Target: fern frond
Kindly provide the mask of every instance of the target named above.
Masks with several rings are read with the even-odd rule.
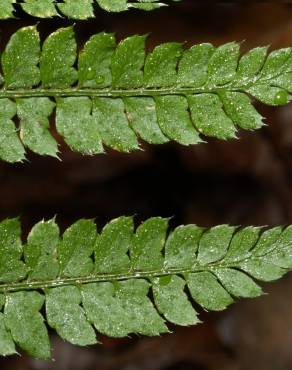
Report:
[[[167,5],[167,3],[181,0],[167,0],[163,2],[159,2],[159,0],[77,0],[18,0],[1,0],[0,7],[0,20],[12,18],[16,17],[19,9],[32,16],[40,18],[50,18],[56,16],[61,16],[79,20],[89,19],[94,17],[94,10],[95,6],[99,7],[104,10],[110,12],[121,12],[132,8],[145,10],[148,11],[159,8]]]
[[[104,151],[104,146],[124,152],[139,149],[138,136],[148,143],[161,144],[171,140],[186,145],[202,142],[201,134],[222,139],[235,138],[237,127],[253,131],[263,126],[263,120],[252,104],[251,99],[255,99],[269,105],[281,105],[290,102],[292,87],[292,48],[279,49],[268,54],[266,47],[254,48],[240,58],[240,45],[234,42],[223,45],[217,48],[210,44],[200,44],[185,50],[180,43],[164,43],[146,55],[145,48],[146,36],[132,36],[117,44],[113,34],[102,33],[92,36],[84,46],[77,59],[77,48],[73,27],[60,29],[48,37],[41,46],[39,34],[34,26],[19,29],[11,38],[2,55],[2,88],[0,92],[0,159],[14,163],[24,159],[26,147],[38,154],[56,156],[58,152],[57,144],[49,132],[49,118],[55,113],[57,130],[71,148],[83,154],[96,154]],[[12,120],[19,117],[19,135]]]
[[[292,268],[292,226],[268,229],[257,227],[236,228],[225,224],[207,229],[192,224],[178,227],[173,232],[168,233],[168,219],[157,217],[149,219],[135,229],[132,217],[120,217],[110,222],[98,234],[93,220],[79,220],[66,230],[61,237],[55,220],[43,221],[33,227],[25,243],[21,243],[21,227],[18,219],[6,219],[0,223],[0,354],[5,356],[16,352],[15,344],[37,358],[51,358],[51,350],[45,321],[65,340],[81,346],[96,343],[96,331],[112,337],[122,337],[132,333],[151,336],[169,332],[167,322],[185,326],[196,324],[200,321],[192,303],[196,301],[204,310],[217,311],[223,310],[237,298],[260,296],[263,292],[255,280],[272,281],[281,277]]]

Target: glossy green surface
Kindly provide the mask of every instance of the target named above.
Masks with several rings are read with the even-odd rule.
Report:
[[[21,227],[18,219],[3,220],[0,224],[0,354],[5,356],[16,352],[15,345],[37,358],[50,358],[50,348],[45,320],[64,340],[83,346],[98,342],[94,328],[100,333],[115,337],[121,337],[133,334],[153,336],[168,332],[167,321],[179,325],[193,325],[199,322],[198,314],[193,307],[193,302],[207,310],[222,311],[237,298],[254,298],[263,293],[255,280],[270,281],[277,279],[292,269],[292,227],[266,229],[258,227],[237,228],[226,225],[221,225],[207,229],[192,225],[181,225],[169,233],[169,219],[158,217],[151,218],[135,228],[133,217],[123,216],[111,221],[98,232],[94,221],[82,219],[73,224],[61,235],[55,220],[41,221],[32,228],[25,243],[21,242]]]
[[[79,20],[83,20],[94,17],[94,8],[99,7],[104,10],[110,12],[119,12],[128,10],[134,8],[149,11],[174,2],[181,1],[179,0],[167,0],[163,2],[159,2],[158,0],[82,0],[82,2],[78,2],[75,0],[25,0],[19,1],[16,6],[16,0],[1,0],[0,9],[0,20],[12,18],[17,14],[16,10],[20,8],[25,12],[33,17],[44,18],[50,18],[56,16],[60,17],[61,16]]]
[[[253,130],[263,127],[263,118],[252,104],[252,98],[273,106],[286,104],[291,100],[292,82],[292,48],[287,48],[274,51],[269,54],[267,48],[256,48],[240,56],[239,44],[233,42],[217,47],[204,43],[185,50],[182,44],[170,42],[157,46],[147,54],[146,35],[130,36],[117,44],[114,35],[102,32],[91,37],[78,54],[73,27],[62,28],[51,34],[42,43],[36,27],[23,27],[13,34],[2,54],[1,60],[3,75],[0,79],[0,122],[2,139],[0,143],[0,159],[10,162],[24,161],[25,157],[25,147],[41,155],[59,156],[57,144],[49,131],[49,119],[55,116],[57,131],[71,149],[85,155],[93,155],[105,152],[108,148],[124,152],[128,152],[141,149],[139,139],[155,144],[162,144],[170,140],[187,146],[203,142],[207,136],[225,140],[238,137],[238,129]],[[19,136],[13,123],[18,117],[21,122]]]

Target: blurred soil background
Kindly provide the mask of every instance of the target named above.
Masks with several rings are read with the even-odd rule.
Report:
[[[238,225],[275,225],[292,223],[292,104],[281,108],[257,107],[267,120],[268,125],[257,132],[239,132],[239,139],[226,142],[209,139],[208,143],[186,148],[173,144],[158,146],[143,145],[144,151],[130,154],[121,154],[114,152],[94,157],[83,157],[70,151],[60,139],[62,162],[29,154],[27,163],[15,165],[0,163],[0,219],[21,215],[25,235],[35,222],[55,216],[63,229],[81,217],[96,217],[99,228],[115,216],[136,214],[137,223],[151,216],[174,216],[171,224],[194,223],[207,226],[223,223]],[[87,348],[74,347],[52,335],[55,362],[46,362],[29,359],[26,355],[0,360],[0,370],[216,370],[292,370],[292,274],[280,281],[265,286],[266,295],[259,299],[241,301],[222,313],[202,313],[201,318],[205,324],[189,328],[172,327],[173,334],[155,338],[141,338],[135,337],[118,340],[100,337],[103,344]],[[252,47],[269,44],[273,48],[292,46],[292,4],[279,2],[262,3],[242,2],[220,4],[216,2],[187,0],[179,4],[150,13],[132,11],[125,14],[112,15],[96,10],[96,19],[88,22],[76,22],[75,26],[80,46],[93,34],[101,31],[116,32],[118,39],[137,33],[150,33],[148,44],[150,48],[161,42],[178,41],[191,45],[195,43],[211,42],[217,45],[234,40],[241,42],[243,51]],[[27,16],[23,20],[1,21],[0,26],[0,43],[1,51],[12,33],[21,25],[35,24],[36,20]],[[38,26],[44,36],[61,26],[69,24],[63,20],[56,19],[42,22]]]

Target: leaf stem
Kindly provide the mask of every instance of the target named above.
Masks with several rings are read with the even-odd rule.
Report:
[[[138,271],[132,271],[119,274],[96,274],[88,276],[80,277],[59,277],[55,279],[49,280],[43,280],[39,281],[35,280],[27,280],[19,282],[13,282],[2,284],[0,284],[0,294],[3,293],[20,291],[25,290],[33,290],[42,289],[65,286],[74,284],[75,285],[79,285],[89,283],[93,283],[111,281],[117,281],[130,279],[143,278],[149,278],[160,277],[177,274],[181,274],[182,275],[206,270],[206,266],[197,266],[192,268],[178,268],[165,270],[163,269],[159,270],[145,271],[142,272]]]
[[[59,89],[45,89],[41,88],[31,89],[11,90],[5,89],[0,90],[0,98],[19,98],[42,97],[83,97],[81,96],[90,97],[127,97],[150,96],[179,95],[187,95],[207,93],[217,93],[221,91],[225,91],[227,89],[230,91],[244,91],[242,87],[238,88],[229,86],[224,86],[224,88],[213,87],[199,88],[186,87],[154,88],[142,88],[125,90],[127,89],[100,89],[88,88],[80,89],[82,88]]]

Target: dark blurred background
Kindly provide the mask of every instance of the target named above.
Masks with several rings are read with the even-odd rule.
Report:
[[[143,145],[144,151],[130,154],[121,154],[114,152],[94,157],[83,157],[70,151],[60,139],[62,162],[29,154],[27,163],[15,165],[0,163],[0,219],[20,215],[24,226],[24,236],[36,221],[57,215],[57,219],[63,229],[80,217],[96,217],[99,227],[116,216],[137,214],[137,222],[152,216],[173,216],[172,226],[183,223],[195,223],[206,226],[224,223],[239,225],[272,225],[292,223],[292,105],[276,108],[259,105],[258,109],[266,118],[267,126],[256,132],[239,132],[239,140],[224,142],[216,140],[188,148],[173,144],[158,146]],[[74,347],[52,335],[55,362],[46,362],[29,359],[26,355],[0,360],[1,370],[182,370],[292,370],[292,275],[265,287],[266,295],[259,299],[241,301],[221,314],[207,313],[200,315],[205,324],[190,328],[172,327],[173,334],[155,338],[129,338],[118,340],[99,338],[104,344],[86,348]],[[96,19],[86,22],[77,22],[75,26],[80,46],[93,34],[102,31],[114,31],[119,39],[135,33],[150,33],[148,48],[165,41],[181,41],[189,45],[202,42],[211,42],[217,45],[234,40],[241,42],[243,51],[255,46],[266,45],[276,48],[292,46],[292,4],[280,2],[260,3],[243,1],[220,4],[216,2],[187,0],[179,4],[150,13],[132,11],[124,14],[112,15],[96,10]],[[0,37],[1,51],[12,33],[21,25],[35,24],[36,20],[27,16],[22,20],[5,21],[0,24]],[[69,22],[57,19],[42,22],[38,26],[44,36]]]

